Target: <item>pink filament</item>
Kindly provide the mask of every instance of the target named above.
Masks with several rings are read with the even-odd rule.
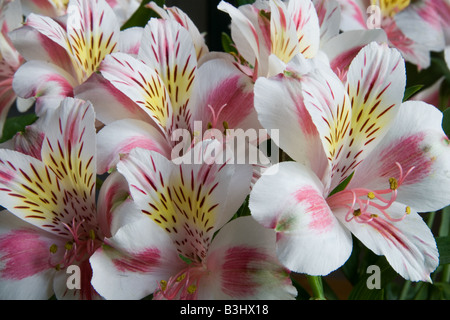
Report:
[[[395,222],[403,220],[407,215],[406,211],[400,218],[394,218],[385,211],[397,200],[397,189],[402,185],[406,178],[415,167],[411,167],[404,175],[401,165],[397,162],[396,164],[400,172],[399,178],[397,181],[397,186],[394,190],[390,188],[379,190],[372,190],[364,188],[356,188],[349,190],[344,190],[329,198],[329,204],[345,203],[344,205],[348,210],[344,220],[347,222],[353,220],[359,223],[368,223],[374,219],[377,215],[369,211],[372,209],[382,213],[384,217],[390,221]],[[372,199],[368,198],[369,193],[375,197]],[[382,196],[390,194],[390,199]],[[375,199],[382,203],[374,202]],[[367,197],[367,199],[361,199],[361,197]],[[351,205],[348,204],[349,200],[351,201]],[[358,214],[354,213],[359,210]]]
[[[91,238],[89,234],[86,232],[79,233],[80,226],[84,223],[84,219],[77,224],[74,217],[71,226],[65,223],[63,223],[66,228],[70,233],[72,235],[73,239],[72,247],[70,249],[66,248],[63,258],[61,262],[56,264],[50,264],[54,266],[54,267],[58,266],[61,268],[65,268],[77,261],[79,262],[92,255],[99,246],[99,241]]]
[[[176,300],[174,299],[183,300],[193,300],[197,299],[198,293],[198,289],[199,281],[203,273],[203,267],[199,266],[193,266],[195,267],[187,266],[189,267],[182,270],[175,275],[171,277],[164,288],[158,283],[159,289],[155,293],[153,299],[158,300]],[[188,288],[193,285],[195,286],[195,290],[191,294],[188,290]]]
[[[213,119],[212,120],[212,128],[216,128],[217,122],[220,115],[220,114],[224,108],[227,104],[222,105],[219,109],[219,110],[216,115],[214,108],[210,105],[208,103],[208,108],[209,108],[212,114]]]

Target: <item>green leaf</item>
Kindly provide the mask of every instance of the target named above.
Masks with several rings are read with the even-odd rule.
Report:
[[[373,288],[371,289],[368,287],[367,282],[368,278],[373,275],[371,273],[365,272],[358,282],[353,288],[348,298],[350,300],[381,300],[385,299],[385,291],[384,289],[388,283],[389,283],[398,275],[392,268],[389,264],[384,256],[378,258],[374,264],[380,268],[379,281],[380,279],[380,289]]]
[[[145,7],[149,2],[154,1],[157,5],[161,7],[165,4],[165,0],[143,0],[138,8],[128,20],[122,25],[121,30],[123,30],[132,27],[145,27],[145,26],[152,17],[160,17],[154,11],[146,7]]]
[[[352,235],[353,241],[353,247],[352,252],[349,258],[341,268],[342,271],[351,284],[354,285],[356,284],[359,278],[359,273],[358,275],[361,248],[357,239],[353,236]]]
[[[294,275],[296,275],[295,273],[291,273],[291,280],[293,285],[297,290],[297,295],[296,300],[306,300],[310,299],[310,296],[306,289],[301,285]]]
[[[232,40],[228,34],[224,32],[223,31],[221,38],[222,46],[224,50],[224,52],[234,54],[238,54],[237,50]]]
[[[180,254],[179,255],[179,256],[185,263],[189,265],[189,264],[193,263],[191,262],[193,261],[188,258]]]
[[[252,4],[256,1],[254,0],[237,0],[237,5],[239,6],[247,4]]]
[[[14,137],[16,133],[24,131],[26,126],[30,125],[35,122],[39,118],[33,113],[26,114],[7,118],[4,126],[2,135],[0,141],[2,143],[9,140]]]
[[[345,180],[336,187],[335,188],[329,195],[330,196],[345,189],[351,180],[353,176],[354,172],[352,172]]]
[[[442,209],[441,218],[438,234],[439,236],[443,236],[444,237],[449,236],[450,230],[450,206],[448,206]]]
[[[437,282],[433,284],[433,288],[436,290],[435,295],[436,293],[435,299],[448,300],[450,299],[450,284],[448,283],[441,282]]]
[[[443,111],[442,128],[445,133],[448,136],[446,137],[450,137],[450,108],[447,109]]]
[[[406,101],[416,93],[424,87],[424,85],[415,85],[410,87],[406,89],[405,90],[403,100],[403,102]]]
[[[450,236],[445,236],[447,237],[436,237],[436,242],[439,253],[439,257],[440,265],[450,264]]]
[[[251,215],[249,207],[249,196],[247,196],[243,203],[236,213],[234,217],[235,218],[246,216],[247,216]]]

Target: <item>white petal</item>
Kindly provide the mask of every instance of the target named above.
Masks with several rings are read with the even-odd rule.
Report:
[[[107,245],[100,248],[91,256],[90,261],[93,271],[92,284],[98,293],[106,299],[142,299],[155,291],[158,287],[161,280],[167,280],[181,269],[184,263],[180,258],[169,236],[157,224],[143,216],[136,221],[122,226],[113,237],[107,240]]]
[[[346,210],[335,210],[337,216],[351,231],[362,243],[378,255],[385,255],[388,261],[394,269],[404,278],[413,281],[431,281],[430,277],[430,273],[434,271],[439,263],[439,256],[435,241],[432,233],[426,224],[416,212],[412,212],[405,217],[402,221],[396,222],[391,222],[380,215],[367,224],[356,222],[354,218],[351,222],[344,222]],[[394,203],[388,210],[393,217],[404,214],[405,210],[405,206],[400,203]]]
[[[277,231],[277,255],[281,263],[292,271],[316,275],[325,275],[343,265],[350,255],[352,248],[351,235],[334,216],[326,201],[323,197],[323,185],[313,173],[306,167],[294,162],[283,162],[268,169],[256,183],[250,195],[250,208],[252,216],[265,227]]]
[[[441,128],[442,118],[442,113],[435,107],[419,101],[410,101],[402,104],[396,117],[391,129],[377,147],[367,157],[356,171],[348,187],[350,188],[363,186],[370,189],[384,189],[389,187],[388,178],[393,177],[399,180],[399,169],[396,165],[396,161],[401,165],[404,175],[410,168],[415,167],[398,190],[398,201],[407,204],[419,212],[434,211],[450,204],[450,191],[447,187],[450,183],[450,146],[447,138]]]
[[[290,282],[289,272],[282,267],[275,256],[275,245],[276,237],[275,232],[264,228],[250,217],[241,217],[230,222],[221,229],[210,247],[208,258],[208,270],[211,271],[210,275],[201,281],[198,291],[200,299],[286,299],[294,299],[297,292]]]
[[[170,145],[159,129],[146,122],[130,119],[123,119],[111,123],[101,129],[97,134],[98,173],[102,174],[114,168],[121,156],[127,154],[133,149],[137,147],[156,151],[169,158],[171,154]]]
[[[19,219],[9,212],[5,210],[0,212],[0,297],[5,300],[16,299],[41,299],[43,300],[48,299],[52,296],[53,292],[52,284],[54,275],[56,271],[50,263],[52,257],[49,249],[52,244],[57,244],[61,249],[64,245],[64,240],[56,237],[49,233],[39,229]],[[59,259],[56,257],[55,262]],[[58,255],[60,259],[63,257]]]

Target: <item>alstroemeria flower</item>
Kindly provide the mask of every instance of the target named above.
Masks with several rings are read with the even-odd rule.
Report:
[[[206,46],[204,35],[200,33],[200,32],[194,23],[187,14],[178,8],[174,6],[170,7],[164,6],[164,8],[159,7],[156,3],[152,1],[148,4],[146,6],[154,11],[162,18],[166,20],[172,20],[176,21],[184,27],[189,33],[192,38],[196,53],[196,56],[198,61],[208,53],[210,49]]]
[[[334,71],[345,81],[347,70],[351,61],[362,47],[373,41],[386,42],[386,34],[381,30],[359,30],[340,33],[341,13],[339,2],[335,0],[314,0],[310,1],[294,0],[287,1],[275,0],[265,1],[261,0],[249,5],[244,5],[236,8],[223,1],[217,7],[231,15],[231,36],[242,59],[246,61],[241,68],[255,79],[260,76],[269,77],[283,71],[284,65],[300,53],[306,58],[318,58],[328,61]]]
[[[439,11],[443,9],[444,4],[434,5],[441,1],[428,0],[410,4],[409,0],[405,1],[399,0],[394,1],[376,0],[337,0],[340,2],[342,11],[341,29],[345,31],[358,29],[381,28],[386,32],[390,46],[397,48],[402,54],[404,59],[416,65],[421,69],[426,68],[430,65],[430,51],[442,51],[444,48],[444,38]],[[371,5],[378,5],[379,11],[368,10]],[[375,22],[379,22],[379,25],[374,25]],[[379,12],[380,16],[376,16]]]
[[[0,6],[0,137],[3,130],[3,126],[9,111],[14,102],[17,98],[12,86],[14,74],[23,62],[23,59],[14,47],[11,42],[8,35],[9,32],[21,26],[23,21],[22,10],[20,4],[17,0],[16,2],[5,3]],[[26,108],[30,105],[30,101],[26,103],[26,101],[20,99],[17,101],[19,110]]]
[[[35,129],[28,128],[26,137],[18,137],[15,142],[15,150],[0,149],[0,204],[8,210],[0,213],[0,297],[8,299],[22,298],[37,299],[48,299],[54,293],[58,299],[68,299],[75,298],[90,299],[98,297],[90,282],[92,272],[89,262],[89,258],[100,244],[110,225],[107,221],[109,212],[103,209],[105,216],[98,216],[95,197],[96,186],[95,117],[91,104],[70,98],[66,98],[57,109],[49,110],[39,119]],[[72,264],[80,267],[80,288],[68,288],[66,284],[69,276],[65,271]]]
[[[304,1],[292,0],[287,3],[280,0],[272,0],[270,1],[257,1],[253,4],[240,6],[236,8],[224,1],[219,2],[218,9],[228,13],[231,17],[231,35],[239,53],[249,65],[249,72],[255,80],[258,76],[269,76],[277,73],[273,69],[277,66],[269,58],[274,55],[285,63],[289,62],[296,54],[301,53],[307,58],[315,56],[318,52],[320,41],[320,28],[317,14],[314,5],[310,0]]]
[[[194,152],[193,158],[201,160],[195,164],[184,162],[177,164],[156,152],[137,148],[119,162],[118,169],[128,182],[134,204],[126,214],[135,217],[122,225],[113,237],[105,240],[106,244],[93,255],[90,260],[93,270],[93,286],[105,299],[140,299],[153,293],[155,299],[293,299],[297,292],[290,282],[288,271],[280,265],[274,256],[275,232],[263,228],[250,217],[239,218],[228,223],[249,192],[252,172],[250,165],[235,165],[227,163],[215,163],[214,151],[218,141],[210,140],[196,145],[190,152]],[[187,155],[184,159],[190,161],[191,157]]]
[[[430,280],[429,275],[438,265],[438,253],[433,235],[417,212],[425,212],[439,209],[449,204],[450,154],[448,139],[441,129],[442,113],[433,106],[420,102],[402,102],[405,83],[404,61],[397,50],[372,43],[362,49],[350,65],[345,87],[329,68],[317,64],[302,74],[294,64],[286,73],[270,79],[260,78],[255,85],[255,103],[261,123],[267,128],[280,128],[280,147],[296,162],[283,162],[271,168],[256,183],[250,197],[250,207],[253,217],[266,227],[277,231],[277,251],[280,261],[291,270],[316,275],[325,275],[344,264],[352,250],[352,233],[376,254],[384,255],[395,270],[405,278],[415,281]],[[336,187],[351,177],[350,183],[341,191],[333,193]]]
[[[146,117],[119,120],[108,124],[99,132],[99,172],[105,172],[115,166],[121,154],[128,154],[135,146],[159,152],[171,159],[173,148],[178,145],[190,147],[195,138],[202,136],[209,129],[213,128],[223,132],[228,128],[255,129],[261,128],[253,106],[253,82],[230,62],[220,59],[211,59],[199,66],[196,58],[197,52],[189,31],[173,19],[151,19],[143,31],[141,44],[137,58],[123,53],[115,53],[107,56],[100,66],[101,75],[124,95],[128,97],[145,113]],[[183,130],[189,136],[181,141],[182,136],[176,136],[177,130]],[[176,157],[181,155],[176,152]]]
[[[27,61],[17,71],[14,77],[13,88],[18,96],[26,98],[36,97],[36,110],[39,114],[43,109],[57,106],[61,100],[67,97],[74,97],[74,90],[88,79],[96,70],[106,55],[119,49],[119,42],[120,26],[114,13],[109,5],[103,0],[90,1],[86,0],[71,0],[63,23],[45,16],[34,14],[28,15],[24,26],[11,33],[11,38],[16,48]]]
[[[34,13],[53,18],[64,16],[68,10],[69,0],[22,0],[21,2],[24,8],[25,15],[32,13]],[[108,4],[114,11],[118,19],[118,23],[121,25],[136,11],[139,6],[140,2],[139,0],[105,0]]]

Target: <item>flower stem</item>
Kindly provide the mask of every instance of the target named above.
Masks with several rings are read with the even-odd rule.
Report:
[[[313,295],[311,298],[313,300],[325,300],[325,297],[323,288],[322,277],[320,276],[315,276],[307,275],[308,282],[311,288]]]

